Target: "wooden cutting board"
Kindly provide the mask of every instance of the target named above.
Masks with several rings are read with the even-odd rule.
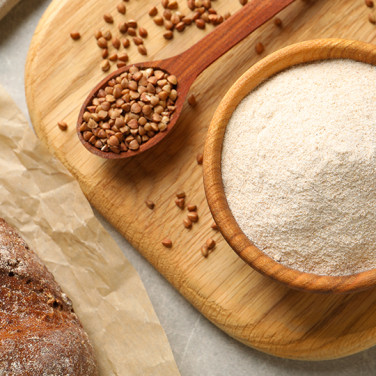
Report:
[[[342,296],[320,295],[298,292],[284,287],[254,271],[237,256],[218,233],[211,229],[212,220],[205,198],[202,180],[202,167],[196,164],[196,154],[202,152],[207,128],[217,105],[226,91],[239,76],[260,58],[254,51],[255,42],[261,41],[266,47],[264,55],[289,44],[308,39],[327,37],[339,37],[373,42],[376,35],[376,28],[366,20],[371,10],[364,5],[364,0],[298,1],[280,14],[284,27],[280,29],[270,22],[254,33],[216,62],[199,77],[192,89],[199,103],[194,109],[186,105],[175,131],[152,151],[131,160],[117,161],[102,160],[90,154],[80,143],[75,133],[75,125],[81,104],[91,89],[105,75],[99,68],[101,56],[92,33],[98,28],[116,30],[116,26],[106,25],[101,16],[107,11],[114,15],[116,25],[121,20],[134,18],[150,32],[145,44],[149,52],[147,59],[163,59],[183,51],[212,29],[200,30],[193,26],[181,34],[175,33],[174,39],[168,42],[162,37],[163,29],[156,26],[146,13],[152,5],[161,5],[156,0],[128,0],[126,17],[116,12],[117,0],[54,0],[43,17],[35,33],[30,49],[26,69],[26,93],[31,118],[38,136],[64,164],[78,180],[85,194],[94,207],[137,248],[142,255],[183,295],[212,322],[231,336],[252,347],[281,357],[318,360],[340,357],[366,349],[376,343],[376,290]],[[191,230],[184,229],[182,222],[187,213],[177,208],[174,202],[176,191],[185,190],[188,203],[198,204],[200,220]],[[241,9],[238,0],[217,0],[213,4],[220,13]],[[200,254],[200,247],[209,236],[218,241],[215,251],[206,259]],[[142,59],[133,45],[129,50],[132,63]],[[173,240],[173,249],[166,249],[160,243],[167,235]],[[55,123],[63,119],[70,125],[67,132],[60,131]],[[72,41],[68,34],[74,30],[80,31],[82,38],[78,41]],[[144,203],[146,199],[153,200],[157,205],[152,212]],[[186,12],[186,1],[180,0],[180,11]]]

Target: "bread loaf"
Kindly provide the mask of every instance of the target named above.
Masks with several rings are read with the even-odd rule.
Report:
[[[16,232],[4,220],[0,219],[0,375],[9,376],[27,375],[34,376],[89,376],[98,375],[97,367],[94,360],[93,351],[88,338],[73,310],[71,301],[62,291],[51,274],[36,255]]]

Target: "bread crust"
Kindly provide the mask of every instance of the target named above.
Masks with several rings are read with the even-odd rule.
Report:
[[[87,335],[73,309],[70,299],[64,294],[52,275],[37,256],[11,226],[0,218],[0,376],[97,376],[98,373],[94,358],[93,350]]]

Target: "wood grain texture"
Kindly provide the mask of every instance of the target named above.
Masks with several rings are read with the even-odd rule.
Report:
[[[376,46],[368,43],[334,38],[330,39],[322,39],[298,43],[279,50],[268,56],[250,68],[229,90],[217,108],[208,131],[205,148],[204,161],[204,181],[206,195],[210,209],[224,237],[241,258],[261,273],[287,285],[304,291],[333,293],[338,292],[345,293],[358,291],[376,286],[376,269],[371,270],[353,275],[341,276],[325,276],[301,272],[287,267],[275,261],[257,248],[247,237],[240,228],[232,214],[227,202],[223,186],[221,167],[222,146],[228,122],[239,103],[254,89],[263,82],[277,73],[294,65],[328,59],[350,59],[370,64],[376,65]]]
[[[115,12],[117,1],[100,2],[93,0],[54,0],[44,16],[33,39],[26,69],[26,94],[31,117],[38,136],[77,178],[87,198],[139,251],[183,295],[212,322],[233,337],[252,347],[278,356],[300,359],[326,359],[345,356],[376,344],[376,290],[344,295],[326,295],[301,292],[290,289],[255,271],[235,254],[222,237],[210,228],[212,218],[206,202],[202,180],[202,167],[196,164],[196,153],[202,152],[208,125],[221,99],[238,77],[260,58],[254,51],[255,42],[261,41],[266,47],[264,55],[292,43],[315,38],[336,37],[373,42],[376,36],[376,28],[367,21],[369,10],[362,0],[338,0],[309,2],[297,1],[282,12],[283,28],[278,28],[271,22],[264,25],[224,55],[200,75],[191,89],[197,97],[198,104],[193,110],[185,103],[180,120],[173,132],[150,152],[128,160],[110,161],[96,157],[83,148],[75,133],[75,125],[82,102],[96,83],[105,76],[99,67],[101,60],[93,35],[95,27],[109,28],[102,20],[102,14],[110,9],[117,22],[124,17]],[[204,31],[191,27],[168,43],[162,38],[162,30],[155,25],[147,14],[149,7],[159,2],[150,0],[130,0],[127,4],[127,18],[136,18],[150,33],[145,45],[149,51],[148,60],[159,60],[181,53],[211,30],[209,27]],[[175,192],[183,189],[187,194],[187,202],[198,205],[200,221],[187,231],[181,223],[187,215],[174,204]],[[207,260],[201,256],[200,247],[209,235],[217,241],[217,247]],[[219,0],[214,3],[221,13],[241,8],[237,0]],[[69,32],[78,28],[83,37],[77,43],[69,39]],[[69,123],[69,130],[63,134],[55,124],[64,119]],[[166,249],[160,243],[167,235],[174,241],[173,249]],[[142,61],[133,45],[130,50],[131,62]],[[157,204],[153,212],[143,203],[148,198]],[[180,1],[181,9],[185,11],[185,1]]]

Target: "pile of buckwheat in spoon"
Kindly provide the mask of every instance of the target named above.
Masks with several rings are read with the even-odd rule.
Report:
[[[83,115],[83,121],[79,128],[84,140],[88,142],[101,151],[117,153],[130,151],[136,151],[158,133],[166,130],[173,114],[177,97],[177,77],[160,70],[155,70],[151,68],[141,69],[135,66],[131,66],[128,71],[109,81],[106,87],[98,92],[87,107]]]

